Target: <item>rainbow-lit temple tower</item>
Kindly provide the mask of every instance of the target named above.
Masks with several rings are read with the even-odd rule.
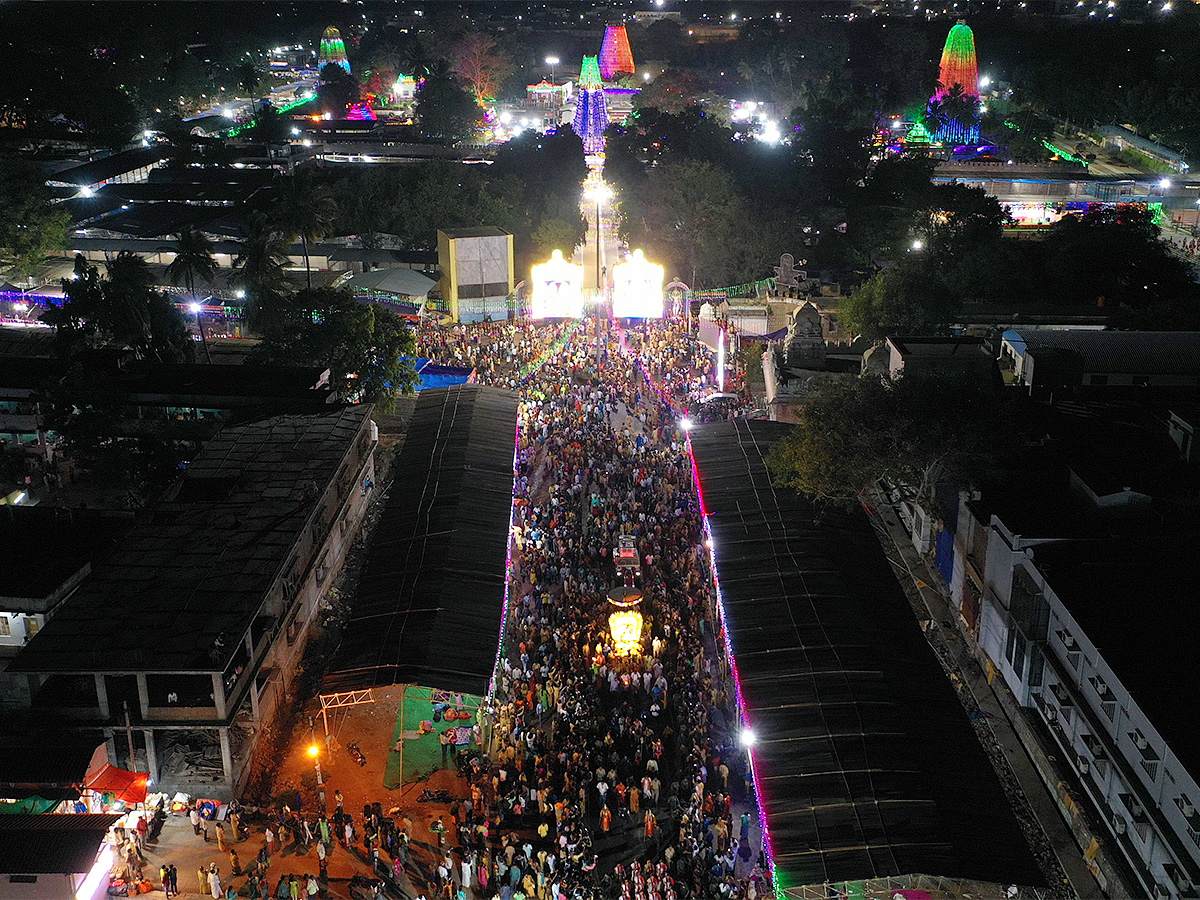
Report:
[[[577,94],[573,128],[583,141],[585,153],[590,156],[598,156],[604,153],[604,132],[609,123],[605,98],[598,60],[596,56],[585,56],[582,62]]]
[[[599,58],[599,68],[602,78],[607,81],[622,75],[632,75],[636,71],[625,24],[607,25],[605,32]]]
[[[961,18],[951,29],[947,37],[941,57],[938,88],[931,100],[942,104],[955,85],[960,86],[965,100],[979,102],[979,83],[974,34]],[[960,143],[979,143],[979,122],[973,117],[968,121],[961,121],[955,117],[939,127],[935,135],[938,139]]]
[[[324,31],[321,39],[318,60],[318,72],[326,65],[331,64],[341,66],[347,73],[351,71],[345,48],[344,42],[337,27],[329,26]]]

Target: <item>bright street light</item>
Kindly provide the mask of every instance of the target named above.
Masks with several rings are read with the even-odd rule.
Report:
[[[741,746],[748,748],[754,746],[756,740],[756,736],[753,730],[749,728],[743,728],[739,734],[738,739]]]
[[[690,431],[694,424],[693,420],[689,416],[685,416],[680,419],[679,424],[680,428],[685,432]]]
[[[1161,189],[1165,190],[1170,188],[1173,184],[1169,178],[1164,178],[1159,181],[1157,186]]]
[[[202,309],[202,305],[198,302],[192,301],[194,302],[189,303],[189,310],[192,314],[197,316],[201,313]]]
[[[319,748],[317,744],[312,744],[307,748],[307,752],[310,757],[316,758],[319,754]]]
[[[560,59],[555,56],[548,56],[545,60],[546,65],[555,66],[560,63]]]
[[[244,299],[246,295],[244,290],[240,289],[235,291],[235,298],[240,299]]]
[[[919,239],[917,239],[912,242],[912,249],[916,251],[923,249],[923,242]]]

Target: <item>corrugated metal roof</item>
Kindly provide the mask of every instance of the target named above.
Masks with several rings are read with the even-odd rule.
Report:
[[[515,394],[487,386],[461,385],[423,391],[418,399],[405,442],[394,467],[395,481],[374,533],[351,614],[322,690],[329,692],[406,683],[483,695],[489,686],[500,636],[513,486],[517,401]]]
[[[109,826],[118,819],[120,815],[22,814],[18,815],[0,815],[0,873],[37,875],[48,874],[86,874],[94,863]]]
[[[1013,329],[1004,333],[1003,337],[1021,355],[1028,351],[1036,352],[1040,349],[1066,350],[1079,354],[1083,361],[1085,372],[1144,375],[1167,374],[1200,374],[1200,332],[1144,332],[1032,329]]]
[[[861,511],[818,510],[794,491],[773,489],[763,458],[790,427],[782,423],[737,420],[693,429],[692,444],[714,546],[723,608],[747,717],[756,734],[754,763],[778,870],[785,886],[851,881],[891,875],[922,874],[1040,886],[1045,882],[996,776],[884,556],[879,541]]]

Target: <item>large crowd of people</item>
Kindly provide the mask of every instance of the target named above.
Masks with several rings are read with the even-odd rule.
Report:
[[[522,399],[512,599],[498,677],[489,766],[472,780],[471,798],[453,810],[459,846],[438,865],[436,888],[446,896],[552,898],[612,897],[627,900],[671,900],[688,897],[754,897],[767,892],[766,869],[744,755],[737,749],[729,672],[716,644],[714,596],[681,417],[713,389],[715,356],[682,326],[663,323],[631,330],[603,322],[600,362],[591,322],[494,325],[421,329],[422,355],[473,367],[479,381],[519,391]],[[644,626],[636,652],[620,654],[610,633],[608,591],[619,583],[612,555],[623,537],[636,547]]]

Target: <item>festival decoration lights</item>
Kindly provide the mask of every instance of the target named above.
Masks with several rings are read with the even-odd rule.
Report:
[[[535,319],[552,317],[577,318],[583,314],[583,298],[582,293],[583,267],[566,261],[562,251],[556,249],[548,262],[531,266],[532,295],[531,302],[531,317]]]
[[[592,56],[583,58],[579,83],[579,90],[573,122],[573,129],[582,140],[586,154],[595,155],[602,154],[604,150],[604,133],[609,123],[607,108],[597,57]]]
[[[612,314],[614,318],[662,318],[664,314],[664,296],[663,291],[664,267],[647,261],[641,249],[634,249],[629,260],[613,266]]]
[[[604,80],[611,80],[620,75],[633,75],[636,71],[627,32],[624,24],[606,26],[599,58],[600,72]]]
[[[351,70],[344,43],[338,28],[334,26],[328,26],[321,37],[318,59],[318,71],[326,65],[331,64],[340,66],[349,74]]]
[[[633,656],[639,653],[641,649],[641,637],[643,626],[643,616],[635,609],[619,609],[609,614],[609,625],[614,654],[619,657],[625,658]]]
[[[961,18],[951,29],[947,36],[940,62],[938,88],[930,102],[944,103],[956,85],[960,88],[964,99],[977,104],[979,100],[979,80],[974,37],[972,31]],[[968,121],[962,121],[957,117],[949,119],[937,129],[936,135],[939,139],[964,144],[974,144],[979,142],[979,124],[977,116],[971,116]]]

